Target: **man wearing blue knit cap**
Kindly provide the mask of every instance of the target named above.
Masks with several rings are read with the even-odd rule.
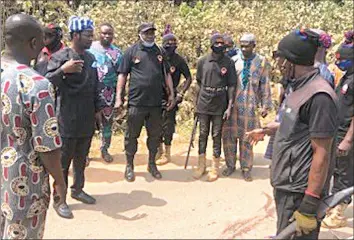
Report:
[[[94,27],[93,21],[85,17],[78,17],[74,16],[70,18],[68,26],[70,35],[71,45],[53,54],[49,62],[46,77],[59,89],[61,96],[60,109],[58,115],[59,125],[59,129],[63,142],[61,157],[64,177],[68,185],[68,173],[71,162],[73,159],[74,182],[71,188],[71,197],[87,204],[93,204],[97,201],[82,190],[84,186],[84,180],[85,160],[90,148],[91,141],[95,128],[95,121],[101,123],[102,110],[105,106],[104,99],[100,97],[104,87],[103,83],[98,81],[95,57],[87,51],[92,44]],[[65,202],[54,208],[60,216],[66,218],[72,218],[73,214]]]

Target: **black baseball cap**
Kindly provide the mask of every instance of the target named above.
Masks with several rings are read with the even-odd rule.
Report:
[[[152,30],[156,30],[156,29],[153,23],[142,23],[138,28],[138,30],[139,34],[141,32],[145,32],[152,29]]]

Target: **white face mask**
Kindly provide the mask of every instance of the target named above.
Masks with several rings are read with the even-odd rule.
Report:
[[[149,42],[145,41],[141,35],[140,33],[139,35],[140,39],[142,42],[143,46],[148,47],[153,47],[155,43],[153,40],[153,42]]]

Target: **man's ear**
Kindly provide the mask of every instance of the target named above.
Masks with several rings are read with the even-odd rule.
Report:
[[[72,39],[75,39],[80,37],[80,33],[76,32],[74,32],[72,36],[73,36]]]
[[[31,49],[35,50],[37,47],[37,39],[36,38],[32,38],[30,41],[30,45]]]

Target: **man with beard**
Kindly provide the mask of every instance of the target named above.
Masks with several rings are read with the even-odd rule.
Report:
[[[2,239],[43,239],[46,215],[50,200],[49,174],[54,178],[55,204],[60,204],[65,201],[66,191],[66,186],[61,169],[60,156],[61,139],[58,130],[57,118],[54,113],[54,99],[50,92],[50,82],[30,67],[30,62],[37,57],[44,45],[42,27],[37,20],[27,14],[16,14],[9,17],[5,23],[5,39],[6,47],[4,53],[1,57],[1,97],[2,101],[0,126],[1,130],[1,227],[0,235]]]
[[[95,128],[95,113],[98,122],[101,122],[102,110],[105,106],[104,101],[99,97],[104,87],[103,83],[98,81],[96,64],[94,56],[86,50],[90,48],[92,43],[94,30],[93,21],[85,17],[72,16],[69,21],[68,27],[70,32],[71,45],[53,54],[48,64],[48,72],[46,76],[59,90],[61,95],[60,110],[58,115],[59,123],[59,130],[63,141],[62,152],[62,163],[64,176],[67,184],[69,168],[73,159],[74,182],[71,188],[71,197],[87,204],[93,204],[97,201],[94,198],[83,191],[85,179],[84,174],[86,158],[89,151],[91,141]],[[73,214],[66,203],[62,203],[59,207],[55,209],[59,215],[65,218],[72,218]]]
[[[148,164],[148,170],[154,178],[159,179],[162,177],[156,166],[155,158],[160,141],[162,129],[162,107],[163,91],[166,90],[168,95],[167,108],[168,111],[174,107],[174,98],[173,85],[170,73],[170,69],[162,52],[155,43],[155,33],[156,29],[153,23],[143,23],[138,27],[138,32],[140,40],[135,44],[127,49],[118,70],[119,74],[118,81],[115,108],[120,109],[123,104],[124,91],[128,74],[130,75],[129,83],[127,128],[125,134],[125,151],[127,164],[126,166],[125,177],[128,182],[135,182],[134,165],[134,158],[138,145],[137,140],[139,137],[143,126],[145,125],[147,132],[147,146],[149,151]]]
[[[232,110],[230,121],[225,122],[223,130],[223,141],[225,160],[227,168],[223,172],[223,176],[230,176],[235,170],[237,147],[239,147],[239,156],[242,173],[245,181],[252,181],[251,171],[253,166],[253,147],[245,137],[245,133],[260,126],[260,122],[258,110],[264,119],[267,115],[269,110],[272,106],[269,73],[269,65],[265,57],[253,52],[256,45],[256,40],[253,34],[247,33],[242,36],[240,40],[242,54],[235,55],[232,59],[235,63],[238,85],[235,101],[235,106]]]
[[[236,76],[234,63],[229,57],[225,56],[225,50],[224,39],[222,35],[218,33],[214,33],[210,39],[212,52],[200,59],[197,64],[197,73],[196,77],[198,85],[198,89],[196,110],[200,125],[199,146],[198,166],[193,173],[193,177],[197,179],[201,178],[206,172],[206,151],[208,138],[211,124],[212,124],[213,152],[213,157],[211,169],[208,174],[208,181],[214,181],[218,179],[219,173],[219,167],[221,151],[221,135],[223,120],[229,119],[234,99],[234,94],[236,82]]]
[[[171,26],[167,24],[163,37],[162,42],[163,50],[165,54],[166,59],[170,66],[170,71],[172,78],[173,82],[174,94],[176,97],[176,104],[178,104],[182,102],[185,93],[188,89],[191,84],[191,74],[188,66],[184,58],[182,58],[179,54],[175,52],[177,47],[177,39],[171,31]],[[176,114],[178,110],[178,105],[175,106],[172,110],[168,111],[166,109],[166,96],[164,96],[163,107],[163,125],[161,141],[156,158],[157,159],[156,164],[159,165],[163,165],[171,161],[171,146],[176,123]],[[177,89],[180,83],[181,73],[186,79],[179,93]],[[165,148],[163,148],[163,142]]]
[[[277,216],[277,235],[289,225],[291,218],[296,219],[296,239],[318,239],[321,224],[321,220],[316,217],[321,198],[328,194],[329,185],[335,150],[335,143],[334,138],[336,134],[338,122],[337,97],[329,82],[322,77],[318,68],[314,68],[314,58],[320,44],[318,34],[306,29],[302,29],[291,32],[281,40],[276,51],[277,63],[284,77],[289,80],[289,84],[293,90],[285,99],[282,119],[280,123],[272,122],[262,129],[256,129],[245,134],[252,145],[263,138],[265,134],[270,135],[276,133],[274,145],[271,169],[271,183],[274,189],[274,194]]]
[[[118,68],[122,58],[122,51],[116,46],[112,43],[114,36],[114,28],[108,23],[104,23],[99,26],[100,34],[100,40],[93,42],[90,51],[95,57],[97,62],[98,80],[104,84],[104,88],[101,93],[99,97],[105,102],[105,106],[103,110],[102,123],[100,127],[102,145],[101,143],[101,155],[104,160],[109,163],[113,161],[113,157],[109,154],[108,149],[110,147],[112,134],[113,112],[114,103],[116,95],[116,91],[118,72]]]

